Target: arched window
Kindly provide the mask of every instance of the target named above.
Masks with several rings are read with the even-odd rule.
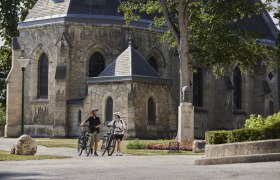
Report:
[[[269,113],[270,115],[274,114],[274,103],[271,99],[269,102]]]
[[[234,86],[234,91],[233,95],[234,107],[237,109],[241,109],[242,107],[242,78],[240,69],[237,66],[234,70],[233,78]]]
[[[106,102],[106,107],[105,105],[106,111],[105,109],[106,115],[105,116],[107,117],[105,117],[106,121],[112,121],[113,119],[113,99],[110,97],[109,97]]]
[[[82,114],[81,110],[79,110],[78,115],[78,125],[80,125],[82,121]]]
[[[154,57],[150,57],[148,61],[148,62],[158,73],[158,65],[156,59]]]
[[[98,52],[97,52],[93,54],[90,59],[89,64],[89,77],[97,77],[105,68],[105,61],[102,55]]]
[[[154,100],[151,98],[149,98],[148,103],[148,123],[155,123],[156,121],[155,105]]]
[[[193,105],[197,107],[202,107],[203,105],[203,72],[202,68],[198,68],[197,71],[198,72],[194,72],[193,77]]]
[[[48,96],[48,58],[46,54],[44,54],[46,53],[42,54],[39,60],[38,71],[38,98],[47,98]]]

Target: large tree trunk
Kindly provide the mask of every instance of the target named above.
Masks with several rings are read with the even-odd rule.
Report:
[[[180,42],[178,46],[179,57],[180,61],[180,92],[181,90],[180,97],[180,102],[184,102],[183,101],[191,103],[192,101],[192,92],[190,84],[190,78],[191,72],[189,63],[190,57],[189,52],[188,33],[188,12],[187,10],[188,0],[179,0],[179,18],[180,38]],[[183,99],[183,95],[182,90],[184,86],[185,86],[189,87],[187,89],[189,94],[187,99]]]

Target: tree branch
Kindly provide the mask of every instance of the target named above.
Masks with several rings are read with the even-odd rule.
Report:
[[[171,15],[168,9],[166,0],[160,0],[160,2],[162,5],[163,13],[165,20],[171,31],[173,35],[174,36],[177,43],[179,46],[180,40],[180,33],[174,22],[172,21],[171,16]]]

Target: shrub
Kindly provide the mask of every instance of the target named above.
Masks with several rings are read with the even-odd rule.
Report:
[[[245,121],[245,128],[254,129],[263,128],[265,125],[265,120],[261,115],[257,115],[253,114],[249,116],[251,117]]]
[[[168,150],[169,149],[169,145],[164,143],[149,143],[147,146],[148,149],[159,150]]]
[[[206,143],[209,144],[216,144],[229,143],[236,142],[253,141],[257,140],[274,139],[280,139],[280,122],[278,118],[280,113],[272,115],[269,119],[268,117],[266,123],[267,124],[262,127],[258,127],[254,129],[253,128],[249,128],[239,129],[227,131],[207,131],[205,135],[206,137]]]
[[[280,123],[280,112],[279,112],[277,113],[276,113],[267,117],[265,121],[265,126],[267,127],[277,123]]]
[[[266,127],[265,127],[263,131],[265,139],[280,139],[280,122],[276,122],[276,123],[269,125]]]
[[[157,150],[169,150],[169,144],[165,143],[149,143],[147,146],[148,149]],[[179,150],[184,151],[192,151],[192,144],[180,143],[179,146]]]
[[[235,130],[227,131],[227,141],[228,143],[237,142],[249,141],[260,140],[264,139],[263,129],[237,129]]]
[[[182,151],[192,151],[192,144],[187,144],[183,143],[182,145],[182,142],[179,146],[179,149]]]
[[[137,140],[129,141],[127,145],[127,149],[147,149],[147,144],[143,141],[139,141],[141,140],[135,139]]]
[[[220,144],[227,143],[227,131],[223,130],[221,131],[208,131],[205,133],[206,143],[209,144]]]
[[[0,103],[0,125],[5,125],[6,123],[6,118],[5,107],[3,107]]]

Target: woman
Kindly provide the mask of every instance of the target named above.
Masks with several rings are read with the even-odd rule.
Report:
[[[121,113],[119,112],[115,112],[114,115],[114,119],[107,125],[109,126],[113,126],[114,128],[115,137],[117,142],[117,151],[116,156],[122,156],[121,150],[120,145],[121,147],[121,141],[123,140],[124,134],[125,128],[126,130],[125,122],[121,119],[120,118]]]

